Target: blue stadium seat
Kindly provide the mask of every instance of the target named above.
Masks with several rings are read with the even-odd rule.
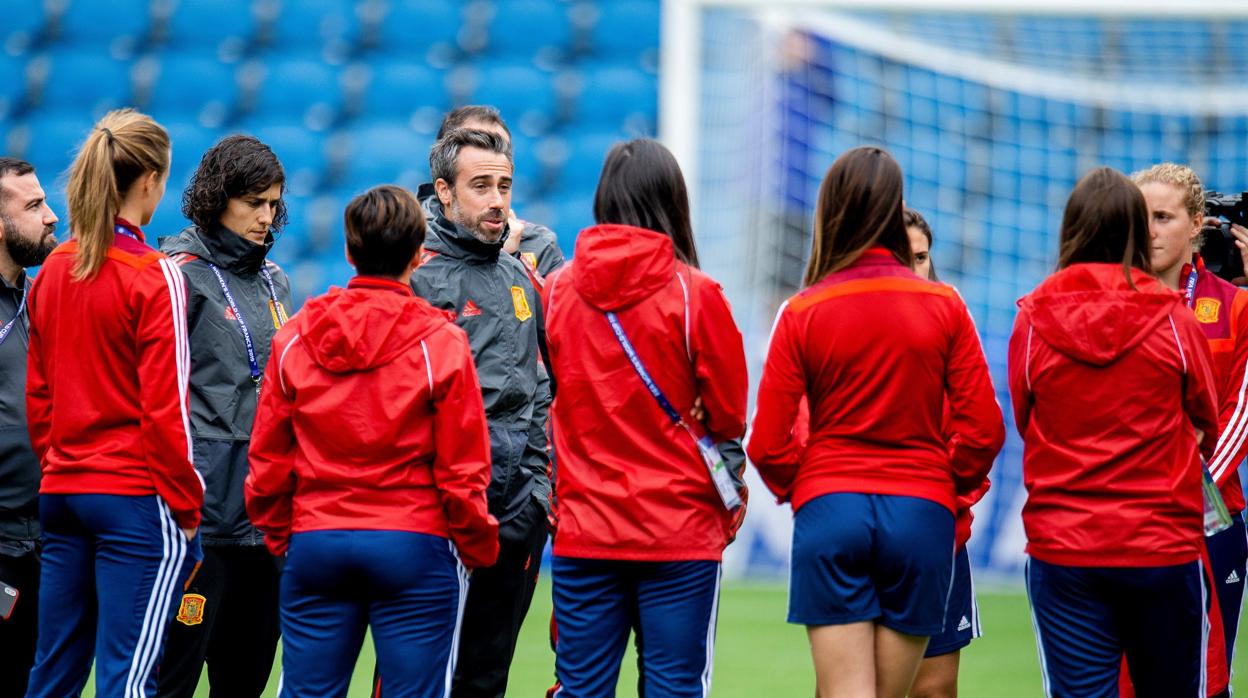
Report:
[[[569,157],[560,170],[558,177],[559,185],[565,187],[572,183],[576,183],[592,192],[596,185],[607,154],[616,143],[627,140],[627,136],[615,130],[591,130],[579,132],[575,131],[564,134],[568,141]]]
[[[346,164],[346,180],[361,191],[376,184],[393,183],[412,188],[428,180],[428,164],[429,150],[433,142],[433,136],[420,134],[401,122],[378,122],[353,128],[347,134],[352,154]]]
[[[254,108],[259,114],[289,118],[303,118],[313,108],[335,112],[340,108],[342,98],[338,71],[318,60],[296,58],[288,60],[269,60],[260,65],[265,74],[259,82]]]
[[[21,44],[27,44],[44,29],[47,18],[45,14],[45,3],[37,2],[12,3],[5,9],[4,26],[0,30],[0,44],[7,44],[19,39]]]
[[[167,114],[196,114],[210,105],[216,104],[222,109],[229,109],[236,103],[238,90],[233,67],[223,64],[210,54],[204,52],[194,53],[177,53],[165,52],[159,57],[159,72],[149,100],[145,108],[159,119]]]
[[[403,60],[374,61],[372,72],[363,96],[362,115],[368,118],[406,118],[420,108],[433,108],[440,112],[446,111],[450,106],[445,83],[445,74],[422,63]]]
[[[96,52],[66,52],[50,53],[50,70],[42,89],[40,105],[45,108],[57,110],[80,109],[89,112],[95,112],[129,103],[131,96],[130,62],[114,59]]]
[[[521,57],[530,57],[544,48],[554,48],[565,52],[570,50],[572,41],[572,28],[566,4],[547,0],[497,0],[494,4],[494,15],[490,24],[488,53]]]
[[[168,41],[169,46],[180,48],[200,46],[205,47],[215,46],[226,40],[248,40],[254,35],[256,28],[253,0],[180,0],[170,19]]]
[[[25,148],[19,155],[33,164],[40,173],[41,181],[52,182],[69,167],[77,149],[89,133],[93,125],[93,120],[88,112],[80,110],[56,112],[39,111],[29,114],[21,124],[29,139]]]
[[[60,20],[60,30],[57,38],[60,42],[82,48],[105,48],[120,40],[134,41],[140,38],[150,27],[149,3],[139,2],[103,2],[99,0],[71,0]],[[22,4],[35,4],[31,2]]]
[[[554,215],[547,224],[556,232],[559,245],[565,256],[570,257],[574,254],[576,239],[582,229],[594,225],[593,210],[593,189],[587,195],[575,196],[561,196],[557,198],[552,198]]]
[[[658,0],[613,0],[599,3],[600,16],[592,31],[592,48],[595,54],[628,58],[640,56],[644,51],[658,49],[660,33],[660,4]]]
[[[633,116],[643,117],[653,123],[657,120],[658,87],[657,78],[634,68],[599,65],[586,68],[581,74],[581,90],[575,102],[575,120],[584,126],[597,125],[604,128],[619,128]]]
[[[0,119],[4,118],[9,109],[18,103],[24,94],[26,81],[25,76],[26,60],[0,52],[0,75],[7,76],[0,81]]]
[[[463,23],[461,3],[438,0],[404,0],[392,4],[380,27],[380,48],[385,51],[409,57],[438,44],[457,46],[459,33]]]
[[[475,71],[475,84],[470,97],[471,103],[490,104],[498,108],[510,123],[518,123],[527,117],[539,117],[544,120],[554,121],[558,114],[558,99],[550,74],[524,65],[505,63],[485,63]]]
[[[357,25],[354,0],[286,0],[282,5],[280,13],[272,26],[272,50],[286,54],[292,50],[316,50],[335,42],[344,43],[353,35]]]

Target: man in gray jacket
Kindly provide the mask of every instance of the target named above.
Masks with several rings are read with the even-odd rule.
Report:
[[[487,492],[490,510],[500,522],[500,554],[495,567],[474,570],[463,619],[453,693],[457,697],[503,697],[518,633],[531,601],[545,541],[550,490],[545,426],[550,400],[549,380],[540,359],[539,343],[543,333],[542,311],[537,293],[520,261],[501,251],[507,231],[512,177],[511,146],[494,133],[456,128],[439,139],[429,155],[433,184],[422,186],[418,195],[428,215],[429,230],[424,261],[411,278],[415,292],[435,306],[455,313],[455,322],[467,332],[480,379],[491,440],[493,476]]]
[[[19,698],[25,694],[36,647],[40,571],[40,531],[38,501],[41,468],[29,440],[26,418],[27,349],[29,342],[29,320],[24,308],[30,284],[25,269],[39,266],[56,246],[55,229],[58,218],[47,205],[46,197],[33,168],[28,162],[0,156],[0,585],[16,589],[16,599],[0,590],[0,617],[6,616],[3,605],[15,600],[6,620],[0,620],[0,698]]]
[[[183,196],[182,211],[194,223],[175,237],[161,239],[161,249],[180,265],[188,287],[188,328],[191,354],[190,399],[194,463],[206,483],[201,535],[205,555],[201,570],[183,595],[171,626],[159,673],[158,696],[192,698],[206,661],[212,697],[259,698],[269,679],[278,638],[278,566],[245,513],[243,486],[249,471],[248,450],[259,391],[270,388],[261,372],[267,363],[272,338],[292,310],[289,282],[279,267],[265,258],[285,220],[283,167],[268,146],[249,136],[227,136],[207,151]]]
[[[565,260],[556,236],[550,228],[535,222],[518,219],[509,208],[508,234],[504,241],[504,251],[522,261],[536,285],[540,285],[545,277],[563,264]],[[469,105],[456,108],[445,115],[437,136],[439,140],[449,131],[460,128],[492,132],[505,140],[508,146],[512,145],[511,132],[497,109],[487,105]]]

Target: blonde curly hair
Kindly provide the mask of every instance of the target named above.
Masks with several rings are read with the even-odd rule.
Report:
[[[1199,221],[1203,220],[1205,207],[1205,196],[1202,183],[1198,175],[1188,166],[1169,162],[1154,165],[1149,168],[1132,173],[1131,180],[1138,186],[1153,183],[1167,184],[1176,187],[1182,193],[1184,207],[1193,220]],[[1204,240],[1203,233],[1193,240],[1194,249],[1200,249]]]

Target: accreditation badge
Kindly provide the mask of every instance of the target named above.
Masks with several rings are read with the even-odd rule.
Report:
[[[516,317],[522,322],[532,318],[532,312],[528,303],[526,294],[523,288],[519,286],[512,286],[511,291],[515,313]]]

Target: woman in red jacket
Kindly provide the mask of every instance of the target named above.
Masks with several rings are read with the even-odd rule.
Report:
[[[558,629],[556,669],[559,697],[612,695],[631,626],[636,626],[645,695],[703,696],[710,688],[721,557],[742,506],[730,483],[721,496],[714,482],[728,483],[723,465],[713,475],[699,445],[739,440],[744,433],[747,380],[742,340],[720,286],[698,269],[684,180],[674,156],[658,142],[643,139],[616,145],[607,156],[593,204],[597,225],[580,232],[573,262],[552,274],[544,289],[549,349],[558,391],[552,409],[557,466],[555,489],[557,524],[553,565],[555,615]],[[705,419],[687,417],[700,397]],[[713,446],[706,450],[712,461],[719,459]]]
[[[381,678],[394,695],[437,696],[449,694],[469,569],[493,564],[498,553],[497,522],[488,512],[485,491],[490,479],[489,444],[482,397],[466,335],[446,315],[413,295],[408,280],[418,262],[426,228],[420,204],[408,190],[382,185],[352,199],[345,212],[348,259],[359,273],[346,287],[311,300],[274,337],[250,447],[251,470],[244,486],[248,513],[274,555],[287,554],[280,590],[284,688],[293,696],[345,696],[367,627],[371,626]]]
[[[140,226],[147,224],[164,193],[170,159],[170,141],[164,129],[144,114],[124,109],[108,113],[91,131],[70,169],[67,198],[74,238],[50,254],[31,288],[27,400],[30,437],[43,470],[40,509],[44,537],[37,652],[28,697],[78,695],[86,682],[94,654],[97,696],[154,696],[156,688],[154,673],[174,603],[200,554],[196,536],[203,496],[203,484],[192,466],[188,417],[188,353],[184,280],[177,266],[147,244]]]
[[[903,219],[902,174],[896,162],[880,148],[864,147],[848,151],[832,165],[820,189],[812,254],[804,289],[781,306],[771,340],[747,451],[767,485],[783,501],[791,501],[795,512],[788,621],[808,626],[819,694],[904,696],[912,684],[929,637],[941,632],[954,554],[956,498],[981,486],[1004,439],[1004,427],[975,327],[965,306],[953,288],[917,277],[911,269],[912,254]],[[810,406],[810,434],[805,444],[793,428],[803,398]]]
[[[1058,271],[1022,300],[1010,344],[1009,378],[1016,425],[1024,441],[1023,473],[1028,495],[1022,511],[1028,551],[1027,581],[1046,689],[1050,695],[1116,695],[1121,658],[1125,653],[1138,696],[1204,696],[1204,654],[1208,631],[1201,578],[1202,515],[1201,452],[1211,453],[1217,439],[1218,415],[1210,349],[1192,312],[1151,274],[1148,210],[1141,191],[1121,174],[1104,167],[1084,176],[1069,197],[1061,228]]]

